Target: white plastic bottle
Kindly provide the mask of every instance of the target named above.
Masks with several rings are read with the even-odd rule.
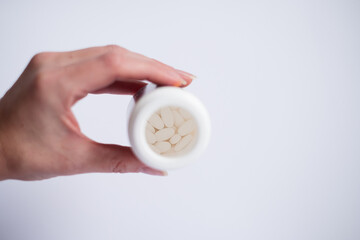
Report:
[[[197,159],[205,149],[209,141],[210,135],[210,121],[209,116],[203,104],[193,95],[178,87],[171,87],[165,86],[159,87],[153,84],[149,84],[135,94],[133,99],[129,106],[129,114],[128,131],[130,143],[135,154],[143,163],[153,168],[165,171],[182,167]]]

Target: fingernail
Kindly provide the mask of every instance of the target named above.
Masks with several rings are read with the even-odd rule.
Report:
[[[182,87],[183,86],[187,85],[187,81],[183,80],[181,82]]]
[[[187,81],[186,81],[182,79],[183,80],[181,80],[177,83],[175,85],[176,87],[185,86],[188,84]]]
[[[196,76],[190,73],[177,69],[178,73],[179,73],[184,77],[186,78],[184,79],[191,81],[195,79],[196,77]]]
[[[160,176],[166,176],[168,175],[167,172],[154,169],[147,167],[143,167],[145,168],[142,168],[141,172],[146,174]]]

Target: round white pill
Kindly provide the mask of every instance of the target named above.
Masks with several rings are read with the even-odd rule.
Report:
[[[192,139],[192,135],[188,135],[184,137],[175,145],[174,149],[176,152],[180,151],[186,147],[191,141]]]
[[[164,128],[160,130],[155,133],[156,140],[158,141],[162,141],[167,140],[172,137],[175,133],[175,130],[172,128]]]
[[[188,120],[181,125],[178,129],[178,134],[180,134],[182,136],[186,135],[192,132],[195,128],[195,124],[194,120],[190,119],[191,120]]]
[[[158,114],[154,113],[149,119],[150,120],[148,120],[151,125],[155,128],[157,129],[161,129],[164,128],[164,124],[162,120]]]
[[[159,152],[162,153],[169,151],[171,148],[171,144],[168,142],[156,142],[154,145]]]

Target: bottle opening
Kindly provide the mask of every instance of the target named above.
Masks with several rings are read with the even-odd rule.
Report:
[[[198,127],[193,115],[183,108],[175,106],[167,106],[159,109],[150,116],[147,122],[145,132],[146,140],[150,147],[154,152],[163,156],[167,156],[169,157],[182,155],[190,151],[193,147],[197,139],[197,131]]]

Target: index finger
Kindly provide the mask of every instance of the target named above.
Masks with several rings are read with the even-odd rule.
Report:
[[[66,66],[58,70],[65,84],[68,84],[73,91],[90,93],[106,87],[119,80],[148,80],[156,84],[162,85],[179,86],[184,86],[190,83],[192,79],[191,75],[186,75],[171,67],[152,59],[139,54],[134,53],[122,48],[114,48],[114,49],[103,54],[97,57]]]

